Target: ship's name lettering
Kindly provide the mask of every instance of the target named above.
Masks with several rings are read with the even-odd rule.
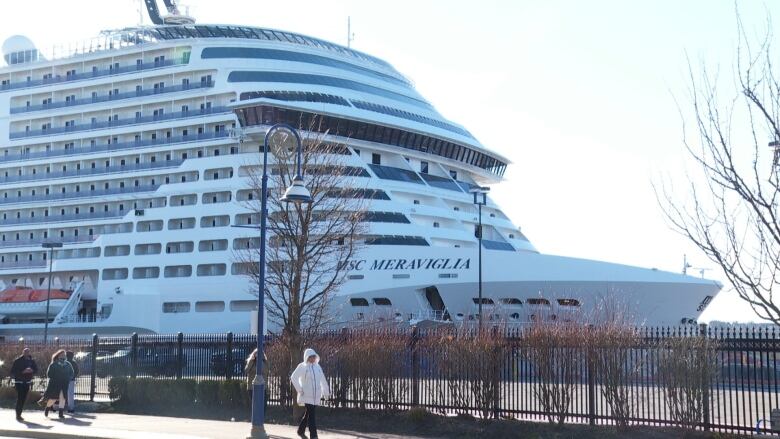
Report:
[[[470,268],[470,259],[456,258],[458,259],[444,258],[420,258],[418,259],[399,259],[351,260],[347,262],[347,269],[350,271],[373,270],[465,270]]]

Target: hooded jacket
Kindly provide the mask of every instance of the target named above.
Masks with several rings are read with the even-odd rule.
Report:
[[[302,405],[306,404],[321,405],[321,398],[327,398],[330,393],[330,389],[323,371],[319,364],[320,358],[314,350],[309,348],[304,351],[303,360],[296,368],[292,374],[290,379],[297,392],[297,404]],[[315,363],[309,363],[306,360],[311,356],[315,356]]]

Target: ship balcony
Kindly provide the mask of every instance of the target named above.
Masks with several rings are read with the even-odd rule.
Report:
[[[70,126],[49,128],[37,130],[31,130],[11,132],[9,136],[11,140],[24,138],[55,135],[59,134],[110,128],[140,124],[152,123],[220,114],[233,114],[231,110],[223,106],[214,107],[182,112],[175,112],[159,115],[135,117],[108,121],[82,124]]]
[[[88,198],[102,196],[149,192],[155,192],[161,185],[144,185],[142,186],[135,186],[120,188],[115,188],[85,191],[76,192],[56,193],[51,193],[47,195],[35,195],[5,198],[0,198],[0,205],[35,203],[63,200]]]
[[[168,138],[163,138],[152,140],[146,140],[125,142],[110,144],[90,146],[52,151],[45,151],[17,154],[7,154],[0,157],[0,163],[31,160],[75,155],[81,155],[105,152],[111,152],[130,149],[148,148],[183,143],[221,139],[229,137],[229,133],[226,131],[215,133],[208,133],[196,134],[185,136],[175,136]]]
[[[103,77],[119,75],[168,67],[178,65],[184,65],[188,63],[183,59],[176,59],[157,62],[151,62],[133,65],[117,68],[112,68],[92,71],[63,76],[59,75],[45,79],[14,82],[0,86],[0,91],[12,90],[44,86],[76,81],[87,80]]]
[[[112,219],[124,217],[130,210],[116,210],[114,211],[94,212],[75,214],[55,215],[20,218],[14,218],[0,219],[0,227],[21,225],[47,223],[79,221],[101,219]]]
[[[24,261],[0,262],[0,270],[20,269],[33,268],[42,268],[47,267],[47,260],[34,260],[32,261],[26,260]]]
[[[36,174],[20,175],[12,175],[0,177],[0,183],[8,184],[13,183],[30,181],[59,179],[62,178],[76,178],[97,175],[142,171],[147,170],[178,167],[184,162],[183,158],[163,161],[134,164],[119,165],[104,167],[91,168],[52,172]]]
[[[32,247],[40,247],[43,242],[51,242],[52,238],[40,238],[38,239],[16,240],[0,241],[0,248]],[[56,238],[57,242],[61,242],[64,244],[80,244],[91,243],[95,241],[99,235],[88,235],[84,236],[73,236]]]
[[[110,102],[141,97],[161,95],[171,93],[209,88],[214,87],[214,81],[204,81],[198,82],[150,89],[138,90],[110,95],[98,96],[72,100],[68,101],[54,102],[47,104],[16,107],[11,107],[11,114],[16,114],[40,111],[106,102]]]

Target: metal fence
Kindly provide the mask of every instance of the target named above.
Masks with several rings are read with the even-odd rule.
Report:
[[[606,392],[607,383],[593,359],[594,345],[552,346],[556,354],[555,367],[570,369],[564,377],[545,375],[537,348],[529,344],[523,329],[491,332],[492,348],[473,351],[457,350],[450,341],[461,335],[412,329],[368,333],[348,330],[306,336],[306,345],[322,351],[322,364],[333,390],[329,404],[339,407],[394,409],[421,407],[440,413],[467,413],[482,417],[507,417],[531,420],[547,420],[553,413],[540,394],[546,387],[568,385],[571,401],[562,409],[567,423],[615,424],[618,420]],[[630,401],[630,424],[671,425],[678,423],[669,403],[669,388],[661,378],[662,359],[666,351],[665,341],[684,338],[698,338],[710,342],[714,373],[708,375],[700,396],[701,416],[695,423],[700,429],[736,432],[780,433],[780,425],[769,425],[772,409],[780,409],[780,329],[773,327],[701,327],[639,328],[637,343],[620,348],[621,367],[632,370],[619,386]],[[51,340],[46,346],[39,340],[9,341],[0,344],[0,358],[8,366],[12,355],[18,355],[22,343],[36,353],[40,364],[58,348],[74,351],[80,371],[75,392],[79,397],[91,400],[108,400],[108,383],[112,376],[147,377],[158,379],[245,380],[244,361],[256,345],[256,336],[248,334],[212,334],[180,335],[134,335],[127,337],[94,337],[90,340]],[[268,383],[269,403],[289,403],[292,398],[284,353],[280,355],[276,338],[268,337],[270,372]],[[42,379],[35,385],[42,389]]]

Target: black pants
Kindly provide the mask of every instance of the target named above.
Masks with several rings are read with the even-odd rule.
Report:
[[[301,419],[298,429],[298,434],[303,434],[308,424],[310,436],[311,439],[317,438],[318,437],[316,425],[316,405],[309,404],[305,404],[305,412]]]
[[[31,385],[30,383],[16,383],[15,387],[17,394],[16,413],[17,417],[21,416]]]

